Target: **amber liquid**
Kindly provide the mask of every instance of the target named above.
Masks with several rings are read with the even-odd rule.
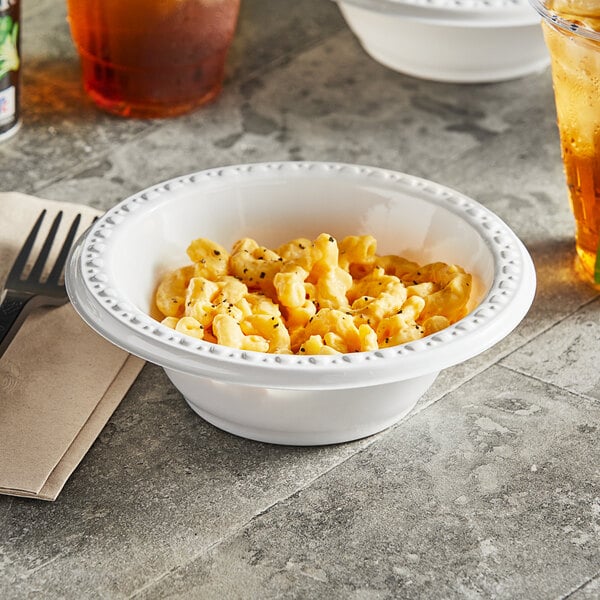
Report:
[[[236,28],[240,0],[68,0],[68,12],[72,36],[79,53],[82,67],[84,88],[99,107],[122,116],[149,118],[171,116],[184,113],[213,99],[221,91],[227,54]]]
[[[583,156],[578,154],[570,139],[563,141],[563,158],[572,209],[576,224],[576,249],[585,272],[592,276],[595,270],[596,259],[600,237],[600,136],[597,142],[598,153],[594,156]]]
[[[581,269],[593,283],[600,238],[600,43],[573,35],[544,23],[544,34],[552,59],[552,72],[563,161],[571,206],[576,223],[576,247]]]

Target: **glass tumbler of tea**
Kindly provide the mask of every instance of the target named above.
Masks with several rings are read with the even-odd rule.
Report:
[[[222,88],[227,54],[237,26],[240,0],[67,0],[68,18],[72,37],[80,58],[84,89],[97,106],[109,112],[126,117],[145,118],[161,118],[182,114],[208,102],[217,96]]]
[[[575,221],[575,242],[578,259],[577,270],[594,285],[600,285],[600,0],[529,0],[542,17],[542,26],[546,43],[550,53],[552,77],[563,164],[570,202]]]

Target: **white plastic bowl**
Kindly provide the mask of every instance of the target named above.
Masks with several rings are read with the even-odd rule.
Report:
[[[341,12],[349,26],[370,56],[387,67],[417,77],[437,81],[461,83],[495,82],[521,77],[541,70],[549,64],[549,56],[543,40],[539,17],[526,0],[337,0]]]
[[[337,443],[368,436],[392,425],[410,410],[442,370],[476,355],[505,337],[523,318],[532,302],[535,286],[535,269],[525,247],[503,221],[474,200],[430,181],[383,169],[334,163],[285,162],[224,167],[203,171],[163,183],[125,199],[101,217],[74,247],[67,266],[66,283],[72,304],[89,325],[113,343],[162,367],[194,411],[216,426],[243,437],[280,444],[307,445]],[[350,234],[372,234],[377,238],[379,254],[394,253],[425,263],[437,260],[460,264],[475,276],[476,286],[473,311],[458,323],[428,338],[378,351],[332,356],[295,356],[247,352],[205,342],[175,332],[152,318],[154,290],[163,272],[190,263],[185,250],[192,238],[207,237],[227,246],[247,235],[272,248],[297,237],[313,238],[323,231],[341,238]]]

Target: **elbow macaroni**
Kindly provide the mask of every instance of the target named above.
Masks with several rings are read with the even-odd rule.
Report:
[[[182,333],[204,340],[240,349],[283,354],[330,354],[369,351],[405,343],[437,332],[465,316],[473,277],[458,266],[437,262],[422,266],[398,256],[376,254],[376,240],[371,236],[348,236],[339,243],[325,232],[313,241],[303,238],[292,240],[275,250],[266,248],[249,238],[241,239],[233,245],[231,253],[212,241],[202,238],[193,241],[186,252],[194,264],[169,272],[159,283],[155,297],[156,305],[164,317],[162,323]]]

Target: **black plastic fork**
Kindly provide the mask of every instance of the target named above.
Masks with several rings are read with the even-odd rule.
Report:
[[[2,356],[29,313],[36,308],[48,305],[57,306],[67,303],[68,297],[61,276],[71,247],[75,238],[81,219],[80,213],[74,218],[63,244],[47,278],[42,278],[55,237],[63,216],[62,211],[57,214],[39,253],[29,273],[25,277],[25,269],[46,213],[45,208],[38,218],[20,251],[7,277],[0,305],[0,356]]]

